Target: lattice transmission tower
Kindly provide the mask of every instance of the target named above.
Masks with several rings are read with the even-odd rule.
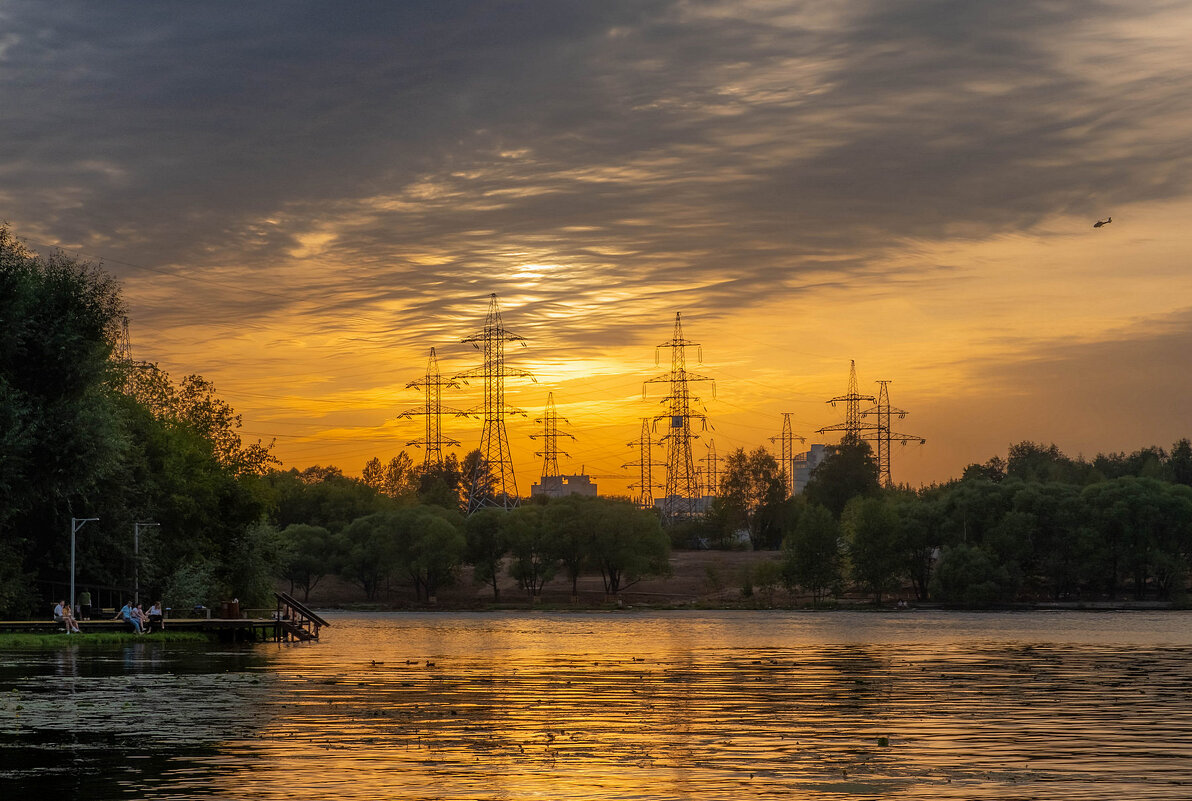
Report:
[[[691,411],[692,403],[699,403],[699,398],[690,394],[689,384],[693,382],[712,381],[712,378],[688,372],[686,368],[686,348],[700,346],[682,336],[681,313],[676,313],[672,339],[656,347],[656,363],[659,349],[669,348],[672,354],[670,371],[644,383],[666,383],[669,387],[669,394],[659,402],[670,405],[668,414],[655,416],[652,422],[667,421],[669,431],[662,438],[667,444],[667,470],[662,508],[662,520],[664,524],[693,516],[699,508],[699,486],[694,464],[691,443],[698,435],[691,432],[691,420],[699,420],[702,429],[707,430],[706,415]],[[697,351],[698,357],[702,362],[702,351]]]
[[[859,444],[864,438],[867,432],[876,430],[876,425],[862,423],[861,402],[877,403],[874,396],[860,395],[856,375],[855,361],[850,361],[850,372],[847,394],[826,401],[834,407],[839,403],[845,403],[845,422],[821,428],[816,432],[821,434],[831,431],[842,431],[841,443]]]
[[[876,430],[866,439],[876,442],[876,455],[879,472],[879,480],[882,485],[888,487],[893,486],[891,470],[891,447],[893,442],[898,442],[905,446],[907,442],[917,441],[921,445],[925,445],[926,439],[919,436],[892,432],[891,419],[896,416],[900,420],[905,418],[908,413],[904,410],[892,407],[889,399],[888,386],[893,380],[879,380],[880,390],[874,407],[861,412],[862,417],[872,415],[876,417]]]
[[[534,453],[544,458],[541,475],[544,487],[548,478],[559,478],[560,474],[557,457],[560,453],[557,441],[559,436],[574,438],[573,434],[558,431],[558,420],[569,423],[565,418],[558,418],[552,392],[548,392],[548,397],[543,418],[537,418],[534,422],[543,424],[543,432],[539,434],[532,434],[530,439],[537,439],[541,438],[544,442],[544,451]],[[571,457],[569,453],[561,452],[565,456]]]
[[[113,351],[112,358],[117,367],[119,387],[123,392],[128,392],[133,385],[133,371],[155,368],[150,363],[133,359],[128,316],[123,316],[120,330],[117,337]]]
[[[461,446],[459,441],[443,435],[442,428],[442,416],[447,413],[457,417],[470,417],[469,413],[442,405],[442,389],[447,388],[459,388],[459,383],[453,379],[444,377],[440,374],[435,348],[431,348],[424,377],[407,383],[406,388],[423,390],[424,401],[422,406],[409,409],[399,414],[398,419],[411,419],[415,416],[425,416],[425,434],[423,439],[407,441],[407,446],[425,447],[423,466],[424,471],[443,466],[443,448]]]
[[[639,451],[638,461],[624,464],[621,468],[639,467],[639,477],[637,482],[629,484],[629,489],[637,491],[633,499],[636,505],[644,509],[651,509],[654,505],[653,489],[663,489],[663,485],[655,483],[653,479],[653,447],[662,441],[653,439],[651,427],[652,418],[641,418],[641,430],[638,439],[628,443],[628,447],[637,447]]]
[[[707,482],[707,488],[704,494],[708,496],[718,496],[719,492],[719,465],[723,461],[723,457],[718,456],[714,440],[710,439],[706,446],[706,453],[704,459],[704,472]]]
[[[786,483],[788,497],[793,497],[795,490],[794,459],[793,443],[796,438],[802,443],[806,442],[804,437],[793,433],[791,418],[793,413],[785,412],[783,416],[783,424],[781,434],[777,436],[768,438],[772,444],[781,441],[781,469],[783,470]]]
[[[512,508],[520,503],[505,423],[506,415],[525,415],[524,411],[506,406],[504,395],[505,377],[533,377],[529,371],[505,365],[504,347],[506,342],[516,342],[525,347],[525,339],[503,328],[496,293],[491,296],[484,329],[463,341],[482,351],[484,361],[480,367],[456,374],[453,378],[468,383],[468,378],[484,378],[484,424],[480,447],[481,457],[470,483],[468,510],[469,514],[482,507],[489,506]]]

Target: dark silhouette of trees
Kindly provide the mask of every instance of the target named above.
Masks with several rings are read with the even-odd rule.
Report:
[[[876,496],[880,491],[878,468],[869,444],[863,441],[845,441],[838,445],[831,447],[824,459],[813,471],[804,492],[809,504],[825,506],[838,520],[850,499],[858,496],[867,497]]]
[[[724,472],[720,481],[720,502],[725,512],[726,522],[735,529],[746,528],[754,550],[777,548],[782,540],[782,505],[786,497],[785,478],[775,458],[762,447],[747,454],[742,448],[730,453],[726,459]]]

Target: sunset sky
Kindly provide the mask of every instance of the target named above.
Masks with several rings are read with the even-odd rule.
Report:
[[[892,403],[911,412],[895,429],[928,439],[894,452],[895,482],[940,482],[1024,439],[1052,442],[1071,455],[1133,449],[1192,436],[1192,5],[1184,1],[808,2],[586,1],[191,4],[0,2],[0,215],[31,248],[98,259],[123,282],[136,358],[155,361],[176,377],[200,372],[243,415],[245,436],[270,440],[287,468],[329,463],[356,474],[371,455],[387,459],[423,434],[423,421],[395,419],[422,399],[404,385],[422,375],[433,346],[447,375],[479,366],[479,353],[461,341],[482,327],[489,293],[498,293],[506,327],[528,341],[509,352],[510,364],[533,371],[538,382],[510,380],[507,399],[529,414],[507,425],[522,494],[541,471],[534,425],[551,390],[564,424],[562,471],[630,475],[640,417],[664,412],[656,386],[643,401],[642,382],[668,369],[654,357],[681,311],[687,338],[702,344],[703,362],[688,365],[717,383],[696,388],[712,426],[695,450],[768,447],[790,411],[798,434],[823,442],[814,430],[843,419],[825,400],[845,391],[852,358],[864,393],[890,378]],[[481,421],[446,418],[443,429],[470,449],[480,444]],[[458,409],[481,404],[479,384],[443,398]],[[626,480],[602,479],[601,491],[625,493]]]

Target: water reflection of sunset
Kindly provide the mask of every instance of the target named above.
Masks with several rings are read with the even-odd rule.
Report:
[[[1076,798],[1094,786],[1144,791],[1145,742],[1120,742],[1121,761],[1100,758],[1106,743],[1122,737],[1109,730],[1127,718],[1137,724],[1160,711],[1145,699],[1177,689],[1186,673],[1157,642],[1173,643],[1162,619],[1118,621],[1102,616],[1098,645],[1079,638],[1073,620],[1051,615],[1034,630],[1022,616],[948,616],[947,621],[858,614],[669,613],[604,615],[381,615],[338,620],[320,647],[287,649],[278,655],[279,683],[271,721],[255,742],[240,745],[254,756],[227,786],[248,797],[280,797],[287,787],[311,788],[347,799],[376,797],[499,798],[724,798],[757,797],[855,798],[896,792],[911,798],[1016,797],[1023,787],[1045,782],[1053,798]],[[1156,663],[1141,687],[1131,665],[1140,653]],[[1167,743],[1171,749],[1192,753],[1185,738]]]

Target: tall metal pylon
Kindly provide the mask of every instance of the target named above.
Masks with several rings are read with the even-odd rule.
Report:
[[[860,395],[856,375],[855,360],[851,360],[848,390],[845,395],[833,398],[826,402],[834,407],[839,403],[844,403],[846,411],[844,423],[828,426],[818,429],[818,433],[822,434],[831,431],[843,431],[841,443],[860,443],[864,438],[865,432],[876,430],[876,426],[864,424],[861,419],[861,402],[875,403],[876,399],[872,396]]]
[[[504,395],[504,380],[508,377],[534,377],[526,370],[505,365],[504,348],[505,342],[516,342],[525,346],[525,339],[503,328],[496,293],[491,296],[484,328],[476,334],[463,340],[483,352],[483,366],[456,374],[453,378],[467,383],[467,379],[482,377],[484,381],[484,424],[480,447],[481,459],[476,472],[471,478],[468,507],[469,514],[484,506],[515,508],[520,502],[505,424],[505,416],[512,414],[525,415],[524,411],[506,406]],[[491,492],[485,479],[484,471],[492,477]]]
[[[783,412],[783,425],[781,435],[769,438],[771,443],[781,441],[781,467],[785,477],[788,497],[794,497],[795,488],[793,441],[797,439],[802,443],[807,442],[803,436],[793,434],[791,419],[793,413]]]
[[[120,389],[125,392],[131,391],[132,381],[133,370],[142,370],[154,367],[151,363],[133,360],[128,316],[123,316],[112,356],[118,370],[118,380]]]
[[[637,490],[634,499],[635,504],[644,509],[650,509],[654,507],[653,489],[662,489],[663,485],[655,483],[652,476],[653,461],[652,456],[653,446],[660,444],[660,440],[656,441],[652,438],[651,417],[641,418],[641,431],[638,439],[629,443],[629,447],[639,447],[639,461],[623,464],[622,468],[639,467],[639,477],[637,482],[629,485],[629,489]]]
[[[665,524],[693,516],[699,508],[699,487],[690,443],[699,436],[691,432],[691,420],[698,420],[705,431],[707,427],[707,416],[691,410],[692,403],[699,403],[699,398],[690,394],[689,383],[713,380],[708,377],[688,372],[686,368],[686,348],[700,345],[683,337],[680,313],[676,313],[672,339],[656,346],[656,363],[659,349],[670,348],[672,354],[670,371],[645,382],[669,384],[669,394],[659,402],[669,404],[669,414],[655,416],[652,421],[668,420],[668,433],[661,438],[668,443],[667,471],[662,509],[662,522]],[[702,362],[702,350],[697,352]]]
[[[706,446],[707,452],[704,459],[705,465],[704,472],[707,478],[707,490],[705,494],[708,496],[718,496],[719,492],[719,464],[723,459],[718,457],[714,440],[710,439]]]
[[[904,445],[908,442],[918,441],[920,445],[925,445],[926,439],[918,436],[892,432],[891,419],[894,415],[900,420],[906,418],[907,411],[892,407],[889,399],[888,386],[893,380],[877,380],[880,386],[879,395],[874,407],[861,412],[862,416],[874,415],[877,419],[876,430],[865,439],[875,441],[877,446],[876,453],[879,472],[879,480],[882,485],[888,487],[893,486],[891,470],[891,445],[896,441]]]
[[[543,424],[543,434],[531,434],[531,439],[544,439],[544,451],[534,453],[544,457],[541,478],[556,478],[560,476],[557,458],[559,454],[557,439],[560,435],[574,439],[573,434],[558,431],[558,420],[569,423],[565,418],[558,418],[552,392],[548,392],[548,397],[543,418],[537,418],[534,422]],[[563,451],[564,456],[571,456]]]
[[[406,410],[398,415],[398,419],[411,419],[415,416],[421,415],[425,417],[425,439],[407,441],[407,446],[425,447],[423,469],[426,470],[443,465],[443,448],[462,445],[459,441],[443,435],[441,420],[444,413],[452,414],[457,417],[468,417],[470,413],[441,405],[441,400],[443,388],[459,388],[459,383],[453,379],[445,379],[440,375],[435,348],[431,348],[424,377],[410,382],[405,387],[409,389],[421,389],[424,394],[423,406]]]

